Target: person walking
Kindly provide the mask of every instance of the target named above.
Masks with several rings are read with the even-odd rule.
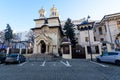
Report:
[[[115,41],[116,48],[119,49],[120,46],[118,45],[120,44],[118,38],[116,38]]]

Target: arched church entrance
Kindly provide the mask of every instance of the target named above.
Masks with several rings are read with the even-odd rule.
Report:
[[[45,53],[46,51],[46,45],[44,41],[43,40],[39,43],[41,43],[41,53]]]

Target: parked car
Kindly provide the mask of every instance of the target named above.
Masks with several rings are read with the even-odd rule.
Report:
[[[21,54],[11,54],[7,55],[7,56],[5,60],[5,62],[6,64],[11,63],[19,63],[27,61],[26,60],[25,56],[24,56]]]
[[[97,62],[105,62],[114,63],[118,65],[120,65],[120,52],[118,51],[115,51],[111,52],[105,52],[105,53],[101,55],[96,57]]]
[[[6,53],[0,52],[0,63],[4,63],[6,58]]]

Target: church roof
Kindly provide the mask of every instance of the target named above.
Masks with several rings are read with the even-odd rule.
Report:
[[[33,28],[30,29],[34,30],[37,29],[41,29],[43,27],[37,27]],[[50,28],[61,27],[59,26],[50,26],[46,25]],[[45,26],[44,24],[43,26]]]
[[[86,25],[96,23],[94,21],[90,22],[84,21],[82,23],[77,25],[78,26]]]
[[[88,20],[87,22],[86,20],[82,22],[81,25],[88,24]]]
[[[64,35],[64,33],[62,29],[61,24],[59,17],[48,17],[50,18],[46,18],[34,19],[34,21],[44,20],[47,19],[48,20],[53,19],[57,19],[59,23],[59,25],[57,27],[56,25],[54,26],[55,25],[51,26],[50,27],[49,22],[48,24],[44,24],[40,27],[31,28],[32,30],[41,29],[43,25],[44,26],[48,26],[50,28],[57,28],[58,27],[62,35]]]
[[[59,23],[60,23],[59,17],[51,17],[47,18],[43,18],[35,19],[33,20],[36,21],[48,19],[56,19],[54,18],[58,19]]]

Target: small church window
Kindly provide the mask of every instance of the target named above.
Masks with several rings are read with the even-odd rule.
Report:
[[[105,24],[104,26],[106,33],[107,31],[106,25]]]
[[[48,24],[48,19],[46,17],[45,20],[44,24]]]
[[[69,45],[64,45],[63,50],[64,55],[65,54],[69,54]]]
[[[102,27],[99,27],[99,34],[102,35],[103,34],[102,29]]]
[[[52,12],[52,15],[55,16],[56,16],[56,12]]]
[[[44,17],[44,15],[42,14],[40,14],[40,17]]]
[[[89,39],[87,38],[89,37],[85,37],[85,40],[87,43]]]

